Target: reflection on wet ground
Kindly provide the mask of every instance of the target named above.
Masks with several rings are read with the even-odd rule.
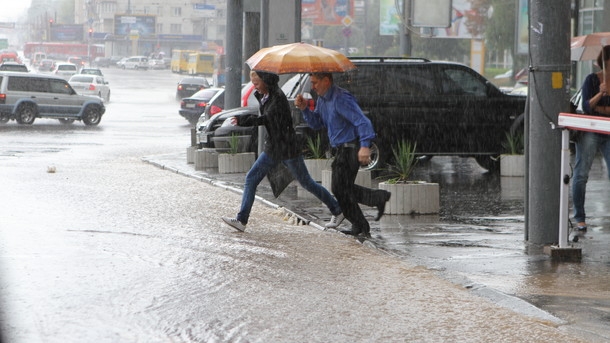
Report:
[[[567,325],[593,341],[610,339],[610,250],[610,192],[603,163],[598,160],[591,171],[587,197],[590,230],[575,246],[582,248],[583,259],[581,263],[555,263],[538,247],[528,245],[524,239],[524,194],[525,186],[523,177],[504,177],[483,171],[472,159],[445,157],[436,157],[419,165],[415,171],[413,179],[439,183],[441,191],[441,209],[439,215],[411,216],[385,215],[380,222],[372,222],[376,209],[365,209],[365,215],[371,220],[372,246],[415,261],[464,286],[482,285],[525,300],[565,321]],[[258,195],[291,209],[321,225],[328,219],[327,210],[312,200],[299,198],[294,187],[290,187],[277,199],[273,199],[269,187],[262,184],[258,191]],[[240,185],[243,181],[243,175],[227,177],[215,174],[213,170],[202,174]]]

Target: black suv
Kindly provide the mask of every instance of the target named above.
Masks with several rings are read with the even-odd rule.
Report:
[[[371,169],[381,166],[392,157],[392,149],[401,139],[416,143],[416,153],[427,158],[437,155],[449,155],[474,158],[484,169],[495,170],[499,168],[498,156],[503,152],[503,143],[506,139],[506,133],[524,129],[519,118],[524,112],[526,97],[505,94],[482,76],[467,66],[449,62],[436,62],[425,59],[409,58],[358,57],[351,59],[358,69],[342,74],[334,74],[335,84],[348,90],[355,96],[364,113],[371,119],[377,135],[375,146],[377,155],[371,165]],[[309,75],[296,75],[282,87],[289,99],[294,99],[298,93],[310,92]],[[298,131],[306,130],[299,110],[295,110],[293,116]]]
[[[372,146],[372,160],[367,169],[377,169],[392,158],[392,150],[401,139],[416,143],[416,154],[428,159],[435,155],[450,155],[464,157],[474,157],[483,168],[490,170],[499,170],[499,156],[503,151],[503,143],[506,139],[506,133],[523,130],[522,121],[526,100],[525,96],[505,94],[482,76],[467,66],[449,62],[434,62],[426,59],[389,57],[360,57],[351,59],[358,69],[346,73],[334,74],[335,84],[352,92],[363,111],[372,121],[377,137]],[[308,74],[298,74],[281,85],[290,102],[299,94],[311,92]],[[294,123],[298,134],[303,138],[318,134],[324,138],[327,134],[313,132],[303,121],[300,111],[292,106]],[[312,93],[312,104],[317,95]],[[227,131],[222,134],[230,136],[231,132]]]

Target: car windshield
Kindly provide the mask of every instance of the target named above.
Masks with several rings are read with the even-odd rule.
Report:
[[[76,70],[76,67],[71,65],[59,65],[57,69],[59,70],[72,71]]]
[[[184,84],[188,84],[207,85],[205,86],[209,85],[206,79],[204,78],[185,78],[179,83]]]
[[[204,89],[199,91],[192,96],[192,98],[210,99],[219,91],[216,89]]]

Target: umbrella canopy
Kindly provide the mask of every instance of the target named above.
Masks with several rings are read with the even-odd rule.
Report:
[[[356,68],[356,66],[344,55],[337,51],[304,43],[293,43],[291,44],[279,45],[261,49],[249,58],[246,63],[252,70],[269,72],[277,74],[296,73],[331,72],[345,72]]]
[[[574,37],[571,40],[571,60],[575,61],[596,60],[603,46],[610,44],[610,32],[599,32],[597,33],[593,33],[586,35]]]

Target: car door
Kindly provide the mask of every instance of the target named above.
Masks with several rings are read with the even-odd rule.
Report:
[[[515,105],[509,103],[513,100],[518,101],[516,97],[512,98],[498,91],[494,92],[494,88],[490,86],[489,82],[473,70],[469,68],[457,65],[447,65],[442,68],[441,73],[442,94],[440,101],[446,109],[448,115],[446,121],[454,127],[453,134],[456,138],[454,144],[456,151],[479,153],[498,153],[502,151],[502,142],[516,116],[512,113],[515,109]]]
[[[53,103],[53,107],[52,111],[53,115],[60,116],[64,115],[71,116],[75,116],[79,114],[83,103],[83,98],[79,95],[78,97],[67,81],[59,79],[49,79],[49,89],[52,96]]]
[[[106,99],[109,91],[109,86],[108,86],[103,78],[104,77],[96,76],[95,77],[95,83],[96,87],[100,90],[99,93],[101,93],[102,97],[102,98]]]

